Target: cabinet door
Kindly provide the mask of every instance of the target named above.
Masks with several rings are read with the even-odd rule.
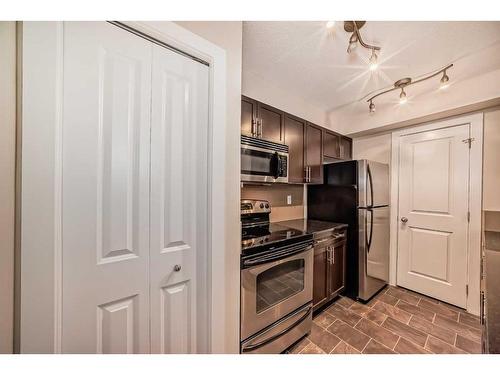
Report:
[[[327,255],[326,246],[321,248],[314,248],[313,283],[313,307],[315,308],[323,304],[327,299],[329,295],[328,290],[329,288],[327,276],[328,268]]]
[[[331,132],[325,130],[323,134],[323,154],[325,157],[334,158],[340,158],[340,136]]]
[[[333,245],[333,254],[331,254],[332,263],[328,264],[329,270],[328,269],[329,296],[331,297],[335,296],[343,290],[345,286],[345,261],[346,241],[341,241]]]
[[[341,156],[340,154],[341,159],[348,160],[352,159],[352,139],[346,137],[342,137],[340,142],[340,150]]]
[[[304,141],[305,121],[285,114],[284,125],[284,143],[289,146],[289,162],[288,160],[289,171],[288,178],[289,182],[299,183],[303,183],[305,174],[304,171]]]
[[[257,103],[255,100],[242,96],[241,103],[241,133],[247,135],[251,136],[255,136],[254,132],[255,132],[253,125],[255,121],[256,117],[257,109]]]
[[[306,127],[306,153],[305,151],[306,159],[306,166],[310,168],[310,183],[323,183],[322,162],[322,129],[319,127],[308,123]]]
[[[283,134],[284,112],[272,107],[262,103],[258,103],[258,118],[260,122],[260,137],[267,140],[277,142],[283,142]]]

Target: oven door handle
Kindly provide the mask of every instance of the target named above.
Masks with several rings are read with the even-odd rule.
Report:
[[[242,353],[249,352],[255,350],[272,342],[278,339],[292,330],[299,325],[306,319],[307,319],[313,307],[314,306],[309,306],[304,315],[298,320],[290,326],[281,331],[275,335],[269,338],[265,339],[260,342],[242,348]]]
[[[267,256],[263,256],[255,259],[245,260],[243,262],[243,268],[247,268],[282,259],[312,249],[313,245],[308,245],[306,246],[302,245],[293,250],[289,248],[281,251],[276,252]]]

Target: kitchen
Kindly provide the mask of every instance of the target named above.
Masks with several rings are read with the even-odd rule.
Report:
[[[243,362],[253,354],[290,354],[281,358],[308,358],[291,354],[321,354],[330,359],[337,354],[498,354],[499,293],[496,279],[500,202],[498,196],[500,126],[500,23],[496,21],[367,21],[184,21],[0,22],[1,39],[8,47],[0,59],[0,70],[8,72],[2,104],[2,142],[6,163],[0,167],[11,187],[1,191],[2,215],[10,219],[2,227],[1,269],[0,351],[7,353],[168,354],[239,353]]]
[[[465,241],[468,225],[456,226],[452,238],[454,245],[445,245],[448,256],[430,261],[435,241],[441,241],[431,232],[444,224],[423,222],[423,213],[459,212],[460,208],[451,196],[463,194],[465,175],[459,176],[463,168],[437,163],[434,170],[430,170],[425,158],[442,158],[441,150],[415,150],[416,145],[434,138],[437,145],[443,137],[453,137],[453,152],[458,153],[463,139],[468,139],[470,147],[483,136],[476,130],[481,119],[472,118],[469,133],[439,135],[434,129],[452,127],[468,118],[433,123],[427,135],[419,138],[418,121],[408,124],[418,128],[407,132],[417,138],[410,145],[413,149],[389,150],[389,157],[380,156],[375,145],[363,144],[367,140],[386,137],[387,131],[370,136],[363,133],[355,139],[320,125],[298,115],[297,110],[284,101],[292,96],[288,92],[275,90],[283,97],[270,95],[265,91],[272,85],[281,85],[293,93],[304,87],[302,95],[315,98],[310,89],[318,90],[322,77],[313,71],[317,57],[324,58],[322,50],[312,57],[299,49],[288,51],[272,43],[275,36],[294,29],[303,33],[308,28],[318,33],[302,37],[309,42],[315,38],[327,49],[327,42],[347,44],[340,34],[345,32],[349,38],[348,48],[370,57],[367,65],[372,79],[379,69],[377,58],[383,49],[362,39],[365,21],[330,22],[323,23],[324,33],[318,37],[320,26],[277,22],[246,22],[243,29],[243,94],[241,100],[241,219],[242,223],[241,292],[241,353],[248,353],[428,353],[487,353],[488,338],[483,334],[484,296],[479,310],[469,295],[469,288],[475,288],[480,280],[464,281],[467,267],[460,263],[456,241]],[[412,84],[434,80],[440,89],[435,95],[446,95],[455,63],[414,78],[401,79],[391,87],[370,93],[362,99],[367,105],[366,118],[377,116],[375,104],[380,96],[400,89],[399,106],[404,107]],[[399,241],[406,241],[408,234],[410,250],[398,249],[397,267],[389,264],[394,261],[394,230],[390,215],[399,216]],[[413,152],[412,158],[423,157],[421,167],[414,163],[403,166],[393,155],[397,152]],[[409,170],[398,191],[391,190],[396,181],[390,166],[395,161],[400,163],[400,173]],[[297,72],[295,66],[309,70],[310,85],[289,79]],[[449,194],[440,189],[447,183],[438,176],[445,169],[462,181],[451,180]],[[359,118],[360,105],[356,104],[349,109],[340,108],[339,112],[356,111]],[[281,72],[271,65],[275,61],[277,65],[294,64]],[[446,162],[461,165],[470,162],[464,158]],[[443,198],[456,206],[439,207]],[[410,200],[408,208],[400,207],[407,196]],[[293,34],[294,43],[304,47],[301,40]],[[261,84],[265,81],[265,90],[255,85],[254,80]],[[391,208],[399,204],[401,215]],[[372,29],[366,32],[373,37],[377,33]],[[449,251],[457,251],[451,260]],[[302,289],[296,285],[299,275]],[[282,109],[275,107],[276,103],[282,103]],[[476,199],[470,194],[470,205]],[[262,98],[262,102],[246,95]],[[421,252],[418,259],[413,250]],[[303,296],[309,288],[309,297]]]

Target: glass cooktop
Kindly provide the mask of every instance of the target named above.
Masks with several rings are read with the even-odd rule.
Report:
[[[306,232],[287,227],[277,224],[272,223],[267,225],[242,229],[242,249],[247,249],[253,247],[270,244],[289,239],[295,238],[299,239],[304,236],[308,236]]]

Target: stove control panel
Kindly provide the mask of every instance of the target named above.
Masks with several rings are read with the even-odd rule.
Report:
[[[269,202],[264,200],[244,199],[243,199],[240,206],[241,208],[241,213],[242,215],[246,214],[269,213],[271,212],[271,208]]]

